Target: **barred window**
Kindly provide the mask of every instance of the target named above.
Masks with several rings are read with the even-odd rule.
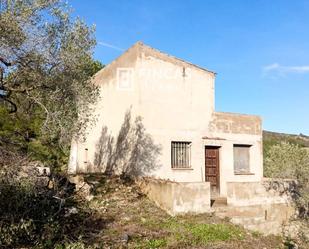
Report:
[[[171,163],[172,168],[191,168],[191,142],[172,142],[171,145]]]
[[[233,147],[234,153],[234,171],[236,174],[249,173],[250,173],[250,149],[251,145],[234,145],[234,149]]]

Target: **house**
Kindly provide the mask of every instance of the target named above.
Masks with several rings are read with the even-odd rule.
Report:
[[[97,123],[89,129],[85,141],[73,142],[72,145],[69,172],[73,173],[78,172],[103,171],[112,164],[118,166],[129,159],[119,147],[117,157],[123,155],[123,159],[107,159],[108,149],[112,145],[107,143],[112,141],[120,147],[128,147],[127,140],[119,146],[118,132],[124,127],[125,115],[130,115],[131,121],[139,117],[144,131],[152,141],[148,148],[156,151],[156,155],[149,153],[145,155],[153,165],[149,165],[143,174],[157,178],[166,179],[177,182],[210,182],[212,195],[227,196],[227,182],[254,182],[261,181],[263,175],[262,156],[262,139],[261,118],[257,116],[231,113],[216,112],[214,95],[215,87],[215,73],[211,71],[166,54],[138,42],[130,48],[114,61],[97,73],[92,81],[99,86],[101,91],[101,97],[96,107]],[[102,150],[99,156],[98,150]]]
[[[276,182],[274,190],[271,180],[263,179],[262,126],[260,116],[219,112],[215,112],[215,73],[164,53],[138,42],[94,76],[93,81],[100,89],[100,99],[94,107],[93,115],[97,121],[88,130],[84,138],[73,139],[68,170],[70,174],[94,172],[125,174],[136,176],[149,176],[141,178],[141,189],[159,206],[171,214],[216,212],[218,216],[229,217],[232,222],[242,225],[249,229],[256,230],[266,234],[273,233],[277,234],[282,231],[282,227],[294,213],[291,197],[279,189],[290,189],[290,182]],[[217,202],[219,209],[215,208]]]

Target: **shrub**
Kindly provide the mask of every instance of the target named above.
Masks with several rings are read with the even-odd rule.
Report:
[[[285,142],[281,142],[281,143],[271,146],[264,156],[264,173],[266,177],[275,178],[283,178],[296,179],[298,188],[296,190],[296,204],[297,204],[302,218],[308,218],[309,210],[309,152],[304,148],[302,148],[297,145]]]
[[[54,248],[55,243],[64,248],[83,248],[81,247],[67,246],[73,241],[80,241],[86,244],[86,239],[89,234],[94,234],[105,226],[105,221],[96,218],[95,213],[89,211],[77,200],[73,194],[74,188],[68,181],[66,177],[57,175],[53,176],[53,180],[49,187],[34,184],[34,182],[24,179],[19,179],[11,178],[6,174],[0,178],[0,247],[9,248],[29,247],[48,248]]]

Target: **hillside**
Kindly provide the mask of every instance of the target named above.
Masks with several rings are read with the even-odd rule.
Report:
[[[303,134],[295,135],[297,134],[290,134],[273,132],[264,130],[263,133],[263,139],[264,153],[268,151],[269,147],[275,144],[277,144],[281,142],[288,142],[290,143],[299,145],[300,147],[304,147],[309,148],[309,136],[307,136]]]
[[[297,144],[302,147],[309,147],[309,136],[302,134],[297,135],[295,134],[290,134],[274,132],[264,130],[263,133],[263,139],[266,141],[284,141],[292,143]]]

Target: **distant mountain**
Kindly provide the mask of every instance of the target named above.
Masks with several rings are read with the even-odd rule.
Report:
[[[302,147],[309,147],[309,136],[302,134],[297,135],[293,134],[280,133],[267,131],[264,130],[263,133],[264,148],[265,146],[267,147],[277,143],[285,141],[293,144],[296,144]]]

